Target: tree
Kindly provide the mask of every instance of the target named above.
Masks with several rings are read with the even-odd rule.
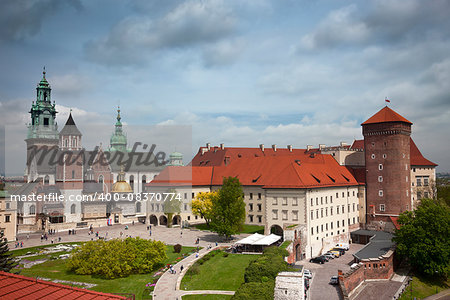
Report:
[[[213,201],[211,219],[211,227],[213,231],[228,238],[237,233],[245,221],[245,204],[243,200],[243,193],[241,185],[238,179],[234,177],[223,178],[223,185],[219,190],[215,201]]]
[[[175,214],[179,214],[181,211],[181,207],[182,201],[180,197],[180,196],[175,189],[171,189],[170,188],[164,196],[164,198],[167,194],[167,197],[164,202],[164,212],[167,216],[167,223],[168,227],[172,227],[172,223],[173,215]]]
[[[4,235],[3,231],[0,231],[0,271],[8,272],[13,268],[17,265],[16,264],[15,260],[11,257],[11,253],[9,252],[9,248],[7,242],[8,242]]]
[[[422,199],[418,207],[413,211],[408,211],[403,213],[399,216],[398,223],[402,226],[395,233],[394,241],[397,245],[397,252],[402,256],[408,258],[410,264],[420,272],[430,276],[439,275],[444,277],[448,276],[450,268],[449,264],[450,254],[450,208],[444,204],[432,199]]]
[[[213,203],[217,197],[218,193],[216,192],[201,192],[197,194],[197,196],[191,201],[192,213],[195,215],[202,217],[205,221],[207,225],[209,225],[211,220]]]

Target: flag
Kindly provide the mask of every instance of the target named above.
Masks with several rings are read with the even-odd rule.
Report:
[[[385,102],[390,103],[390,100],[386,98],[385,101]]]

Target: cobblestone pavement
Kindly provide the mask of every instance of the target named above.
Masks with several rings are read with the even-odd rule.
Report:
[[[125,225],[117,225],[93,228],[94,234],[88,235],[88,229],[76,229],[76,235],[69,235],[67,231],[57,233],[53,235],[48,235],[48,240],[41,241],[41,234],[30,234],[27,240],[27,234],[19,234],[18,241],[23,243],[23,248],[51,244],[52,239],[56,243],[72,242],[97,240],[95,234],[98,230],[100,237],[106,237],[107,239],[125,237],[129,236],[134,237],[138,236],[142,238],[149,239],[160,240],[167,244],[180,244],[184,246],[197,246],[195,243],[196,239],[199,238],[201,247],[205,247],[210,244],[213,245],[217,242],[222,245],[225,241],[216,234],[211,232],[198,230],[194,229],[168,228],[164,226],[156,226],[152,225],[151,236],[145,224],[137,223],[134,225],[128,224],[128,230],[125,230]],[[12,250],[16,249],[15,242],[10,242],[8,247]],[[248,236],[248,234],[235,236],[235,240]],[[61,236],[61,242],[57,241]]]

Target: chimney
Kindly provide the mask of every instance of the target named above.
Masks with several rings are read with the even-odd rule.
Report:
[[[287,145],[287,149],[291,152],[292,152],[292,145]]]
[[[226,167],[230,162],[230,157],[229,156],[225,156],[224,161]]]
[[[325,144],[319,144],[319,150],[323,150],[326,146]]]
[[[207,152],[208,151],[209,151],[211,147],[210,144],[211,143],[206,143]]]
[[[313,146],[311,145],[307,145],[306,150],[309,151],[311,150]]]
[[[221,143],[220,146],[221,150],[224,150],[224,143]]]
[[[264,153],[264,144],[260,144],[259,146],[262,152],[263,151]]]
[[[276,153],[277,149],[277,146],[278,145],[274,144],[273,143],[272,148]]]
[[[349,145],[345,142],[340,142],[340,146],[342,147],[347,146]]]
[[[208,151],[207,148],[201,147],[201,155],[205,155],[203,154]]]

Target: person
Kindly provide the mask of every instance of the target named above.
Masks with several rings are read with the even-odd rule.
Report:
[[[23,241],[21,241],[20,246],[22,249],[23,245]]]
[[[215,244],[217,248],[218,245],[218,242],[216,240]]]
[[[180,274],[182,272],[184,268],[182,264],[180,267]]]
[[[152,235],[152,231],[150,229],[149,231],[149,235],[151,236]]]
[[[182,239],[183,234],[182,229],[180,232],[180,236]]]
[[[58,242],[61,242],[61,237],[58,237]]]

